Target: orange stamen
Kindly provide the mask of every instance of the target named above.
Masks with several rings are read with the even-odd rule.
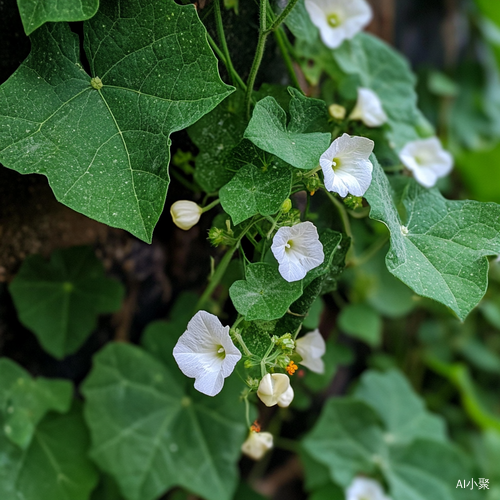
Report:
[[[254,432],[259,432],[261,431],[261,427],[256,419],[251,426],[250,429],[250,430]]]
[[[295,361],[290,361],[286,368],[286,370],[289,375],[293,375],[298,368],[298,366],[293,362]]]

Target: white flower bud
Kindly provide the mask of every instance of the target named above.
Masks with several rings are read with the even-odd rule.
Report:
[[[287,375],[278,373],[272,374],[267,373],[261,380],[257,391],[257,395],[266,406],[270,407],[278,404],[281,397],[286,398],[282,401],[286,403],[286,400],[290,395],[284,396],[287,391],[291,389],[289,377]],[[293,389],[292,394],[290,401],[293,399]],[[283,406],[288,406],[287,403]]]
[[[279,397],[277,402],[278,406],[284,408],[288,407],[291,403],[294,397],[294,393],[293,389],[290,385],[289,388]]]
[[[194,202],[187,200],[180,200],[171,205],[170,211],[174,224],[178,227],[184,230],[188,230],[198,223],[199,220],[202,213],[202,208]]]
[[[241,447],[241,451],[246,455],[255,460],[260,460],[264,455],[267,451],[273,447],[273,435],[268,432],[256,432],[252,430],[246,440]]]

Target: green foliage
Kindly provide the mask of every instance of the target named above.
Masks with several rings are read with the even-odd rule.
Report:
[[[294,301],[299,298],[302,293],[302,281],[288,282],[281,277],[276,266],[265,263],[255,263],[248,266],[246,270],[246,279],[237,281],[229,288],[229,293],[236,309],[241,314],[249,321],[258,319],[263,320],[273,320],[282,317]]]
[[[256,214],[265,216],[277,213],[285,199],[290,195],[292,180],[292,173],[288,166],[273,162],[268,166],[262,169],[249,163],[241,168],[232,179],[220,191],[221,204],[226,212],[231,216],[233,224],[237,225]]]
[[[316,42],[318,38],[318,29],[312,22],[306,10],[304,0],[299,0],[286,19],[286,24],[287,26],[296,38],[304,40],[310,43]]]
[[[50,0],[44,0],[40,1],[34,0],[18,0],[18,6],[26,35],[29,35],[44,23],[52,21],[79,21],[91,18],[96,12],[99,6],[99,0],[66,0],[62,1]]]
[[[420,295],[439,301],[454,311],[461,320],[478,304],[486,291],[488,263],[486,256],[500,254],[500,206],[493,203],[482,203],[471,201],[449,201],[443,198],[436,188],[428,190],[409,180],[404,190],[401,201],[406,212],[402,219],[392,199],[392,191],[386,176],[373,156],[374,167],[372,183],[365,196],[371,207],[370,218],[384,222],[391,232],[391,246],[385,260],[388,270]]]
[[[343,309],[338,319],[339,327],[345,332],[352,336],[360,339],[374,347],[379,345],[381,341],[382,327],[382,322],[380,316],[369,306],[365,304],[350,304]]]
[[[334,53],[334,57],[340,68],[347,74],[356,76],[361,86],[372,89],[380,99],[389,119],[390,132],[386,135],[396,149],[401,149],[406,143],[419,137],[418,129],[416,129],[424,120],[416,105],[417,97],[414,89],[416,81],[406,60],[395,51],[382,41],[370,35],[363,33],[348,41]]]
[[[109,344],[94,359],[94,368],[82,387],[86,400],[85,417],[91,431],[92,441],[91,456],[101,468],[115,478],[126,500],[146,500],[156,498],[175,484],[211,500],[230,500],[237,483],[236,462],[247,430],[243,424],[244,406],[238,402],[239,380],[227,381],[221,394],[211,399],[186,388],[190,384],[184,376],[184,384],[172,373],[178,370],[172,360],[169,365],[162,364],[142,349],[127,344]]]
[[[199,185],[207,192],[213,192],[220,188],[230,180],[233,174],[228,168],[230,164],[230,160],[232,149],[239,144],[243,136],[247,123],[242,114],[242,96],[240,92],[235,92],[222,102],[209,113],[204,116],[194,124],[190,126],[187,130],[192,141],[200,150],[196,158],[196,167],[194,178]]]
[[[62,415],[50,413],[37,423],[29,446],[25,450],[19,447],[6,437],[3,418],[0,414],[0,422],[2,426],[0,433],[0,459],[2,466],[0,473],[0,495],[3,500],[17,500],[21,498],[28,500],[39,500],[43,498],[54,500],[87,500],[91,491],[97,483],[97,472],[87,456],[89,442],[88,433],[78,405],[75,405],[71,411]],[[21,402],[22,408],[21,412],[29,412],[32,407]]]
[[[105,276],[102,264],[96,257],[92,249],[85,247],[75,247],[65,250],[54,251],[49,262],[37,255],[28,257],[10,286],[10,290],[20,319],[25,326],[33,331],[46,351],[57,358],[62,358],[78,349],[95,327],[99,314],[112,312],[119,309],[125,292],[121,284]]]
[[[356,399],[362,400],[376,410],[391,437],[385,439],[392,444],[406,444],[418,438],[446,441],[444,423],[442,419],[430,413],[426,410],[422,400],[414,392],[406,378],[398,370],[391,370],[385,373],[381,373],[373,371],[366,372],[361,378],[360,384],[357,388],[355,394]]]
[[[344,488],[348,486],[354,476],[360,474],[373,475],[382,473],[389,484],[391,498],[423,500],[429,497],[428,492],[432,491],[449,500],[461,498],[477,499],[477,491],[457,491],[456,486],[458,479],[473,476],[468,463],[463,454],[445,440],[443,422],[426,411],[421,400],[412,392],[407,382],[398,371],[384,373],[368,372],[363,376],[361,384],[354,396],[328,400],[315,427],[305,438],[303,445],[308,455],[328,468],[330,479]],[[324,484],[323,478],[319,483]]]
[[[90,76],[80,66],[78,39],[65,24],[51,24],[38,29],[32,37],[32,53],[15,73],[0,88],[0,161],[6,166],[24,174],[37,173],[46,175],[58,200],[72,208],[109,225],[125,229],[150,243],[153,230],[163,208],[169,182],[168,171],[170,133],[187,127],[213,108],[232,91],[221,82],[215,60],[206,42],[204,29],[191,6],[179,6],[172,0],[143,0],[138,4],[128,0],[117,0],[117,3],[104,3],[97,14],[85,24],[85,51],[91,67]]]
[[[292,96],[290,103],[290,120],[287,125],[287,114],[273,97],[267,97],[259,101],[255,107],[252,117],[245,132],[244,136],[260,148],[275,155],[295,167],[301,169],[312,169],[319,165],[319,158],[330,145],[331,135],[326,133],[328,117],[326,106],[323,101],[307,98],[294,89],[289,89]]]
[[[34,379],[21,367],[7,358],[0,358],[0,419],[2,423],[2,431],[11,442],[23,449],[27,448],[31,442],[37,426],[46,414],[50,411],[56,411],[65,414],[70,408],[72,392],[72,384],[64,380],[51,380],[43,378]]]

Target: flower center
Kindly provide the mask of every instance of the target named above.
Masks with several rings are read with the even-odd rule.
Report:
[[[340,168],[341,162],[339,158],[333,158],[332,163],[332,168],[334,171]]]
[[[291,249],[293,245],[293,241],[292,240],[288,240],[286,244],[285,243],[285,248],[286,250],[284,251]]]
[[[333,28],[338,27],[341,23],[339,16],[335,13],[332,13],[327,16],[327,22],[329,26]]]
[[[222,359],[225,359],[226,355],[225,350],[223,346],[219,345],[217,351],[217,356]]]

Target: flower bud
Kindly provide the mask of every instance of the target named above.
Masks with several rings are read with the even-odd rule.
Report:
[[[293,389],[290,385],[289,388],[279,397],[277,402],[278,406],[283,408],[288,407],[291,403],[294,397],[294,393]]]
[[[171,205],[170,211],[174,224],[178,227],[184,230],[188,230],[198,223],[199,220],[202,213],[202,208],[194,202],[186,200],[180,200]]]
[[[344,120],[344,119],[346,115],[346,108],[338,104],[333,104],[328,107],[329,114],[331,115],[332,119],[333,118],[340,121]]]
[[[251,430],[248,437],[241,447],[241,451],[246,455],[255,460],[260,460],[264,455],[267,451],[273,447],[273,435],[268,432],[258,432]]]
[[[363,204],[362,197],[360,197],[354,196],[350,194],[346,197],[345,197],[343,201],[347,208],[354,210],[358,208],[362,208]]]
[[[270,407],[278,404],[281,397],[284,396],[284,400],[285,406],[287,406],[286,401],[290,396],[289,392],[286,397],[284,395],[290,388],[291,390],[289,377],[287,375],[278,373],[272,374],[267,373],[261,380],[257,391],[257,395],[266,406]],[[293,389],[292,392],[290,402],[293,398]]]
[[[314,174],[313,176],[307,178],[305,181],[306,188],[309,193],[313,194],[318,190],[321,185],[321,181],[318,175]]]
[[[284,213],[288,213],[292,207],[292,203],[289,197],[282,203],[281,209],[283,214]]]

